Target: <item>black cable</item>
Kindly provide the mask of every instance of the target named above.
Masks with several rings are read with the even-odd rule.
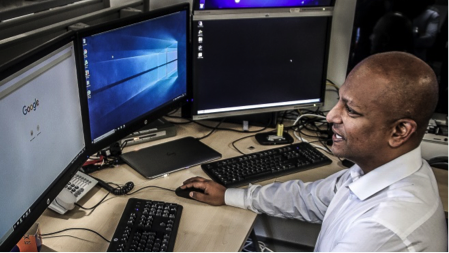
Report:
[[[147,186],[143,187],[133,192],[130,192],[125,195],[131,195],[136,193],[142,190],[149,188],[155,188],[169,191],[174,192],[175,190],[162,187],[156,186]]]
[[[78,207],[84,210],[93,210],[103,203],[104,203],[105,200],[110,193],[109,191],[99,202],[92,207],[84,207],[76,203],[74,204]],[[144,189],[151,188],[156,188],[160,189],[174,192],[174,190],[157,186],[145,186],[133,192],[129,192],[124,195],[131,195],[136,193]],[[107,184],[115,184],[113,183],[107,182],[109,183]],[[116,183],[115,185],[117,185]]]
[[[197,140],[201,140],[206,138],[210,136],[213,132],[215,132],[225,119],[226,118],[222,118],[220,122],[206,135],[202,137],[198,138],[197,139]]]
[[[127,140],[123,142],[120,148],[121,148],[122,152],[123,150],[127,145],[128,141],[128,140]]]
[[[329,148],[325,142],[327,142],[328,137],[324,138],[320,135],[319,134],[324,132],[314,124],[313,126],[317,127],[316,128],[316,130],[311,129],[306,127],[306,125],[303,125],[306,130],[317,133],[316,134],[316,136],[312,136],[304,133],[303,134],[302,129],[298,129],[298,133],[301,135],[306,135],[304,136],[318,138],[318,140],[314,142],[318,142],[327,150],[323,150],[327,153],[331,155],[333,155],[332,151]],[[313,142],[309,142],[309,143],[313,143]],[[315,121],[314,123],[316,123]]]
[[[335,88],[337,92],[339,92],[339,88],[334,82],[329,79],[326,79],[326,81],[330,83],[332,87],[334,87]]]
[[[235,143],[241,140],[251,137],[256,136],[254,135],[248,135],[250,136],[246,136],[238,139],[232,142],[232,145],[236,151],[238,151],[240,154],[245,155],[246,155],[246,154],[240,151],[235,145]]]
[[[288,111],[284,111],[282,116],[281,119],[280,123],[278,124],[283,124],[283,121],[285,116],[287,112]]]
[[[339,94],[339,91],[334,89],[326,89],[326,91],[337,92],[335,93]]]
[[[308,143],[316,143],[318,142],[324,146],[325,149],[326,147],[326,150],[322,150],[327,153],[328,153],[328,154],[336,157],[332,152],[327,146],[323,144],[321,140],[316,140],[318,141],[313,141]],[[340,161],[341,161],[341,159],[337,157]]]
[[[252,131],[249,131],[237,130],[230,128],[217,128],[217,130],[226,131],[230,131],[240,133],[257,133],[266,130],[271,123],[271,119],[268,124],[261,129]],[[200,123],[196,121],[192,122],[194,123],[207,128],[213,128],[210,126],[208,126],[204,124]]]
[[[83,230],[91,232],[96,234],[102,238],[104,240],[109,243],[111,242],[103,236],[97,232],[93,230],[86,228],[68,228],[59,231],[43,234],[40,236],[49,236],[71,230]]]
[[[99,205],[103,203],[106,198],[110,193],[109,191],[99,202],[92,207],[91,206],[90,208],[84,207],[76,203],[74,204],[78,207],[84,210],[93,210],[99,206]]]

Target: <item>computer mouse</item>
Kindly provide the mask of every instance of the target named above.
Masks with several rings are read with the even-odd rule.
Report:
[[[189,195],[189,193],[193,191],[196,192],[204,193],[205,192],[201,189],[195,188],[189,188],[183,189],[180,187],[179,187],[175,190],[175,194],[180,197],[191,199],[192,199]]]

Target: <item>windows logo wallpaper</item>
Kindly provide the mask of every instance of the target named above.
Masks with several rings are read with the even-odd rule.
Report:
[[[185,12],[179,12],[118,29],[88,37],[83,40],[84,58],[88,96],[88,101],[91,129],[91,138],[95,139],[112,130],[119,128],[131,120],[143,115],[150,110],[158,107],[186,93],[186,73],[187,41]]]

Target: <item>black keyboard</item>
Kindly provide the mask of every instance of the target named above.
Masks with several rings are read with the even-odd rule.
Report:
[[[302,142],[296,144],[240,156],[201,165],[204,172],[213,180],[227,187],[237,187],[260,181],[317,167],[330,164],[332,161],[308,143]]]
[[[162,252],[173,251],[183,207],[177,204],[140,199],[132,198],[128,201],[107,251],[122,252],[151,252]]]

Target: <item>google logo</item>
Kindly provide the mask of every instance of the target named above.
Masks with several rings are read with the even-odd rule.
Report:
[[[26,115],[30,112],[33,111],[37,110],[36,109],[39,105],[39,100],[35,99],[35,101],[31,104],[28,106],[23,106],[22,111],[24,115]]]

